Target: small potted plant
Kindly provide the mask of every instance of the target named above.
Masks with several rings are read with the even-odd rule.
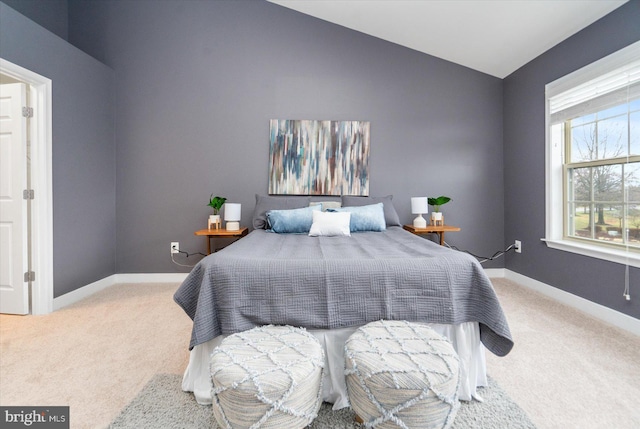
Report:
[[[208,206],[212,207],[214,214],[209,216],[208,229],[211,229],[212,225],[215,225],[215,228],[218,229],[221,227],[221,220],[219,212],[226,200],[225,197],[216,196],[214,197],[212,193],[209,200]]]
[[[428,204],[433,206],[434,210],[431,214],[432,225],[444,225],[443,216],[440,210],[440,206],[441,206],[451,201],[451,198],[446,196],[440,196],[436,198],[432,197],[428,197]]]

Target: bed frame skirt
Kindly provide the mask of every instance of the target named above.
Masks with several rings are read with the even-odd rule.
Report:
[[[450,340],[460,359],[460,382],[459,399],[468,401],[473,398],[481,400],[476,391],[477,387],[487,385],[485,350],[480,340],[480,334],[478,322],[467,322],[455,325],[437,324],[424,324],[431,327],[437,332]],[[329,330],[324,329],[316,330],[308,329],[320,342],[325,352],[325,368],[323,378],[323,401],[333,403],[333,409],[336,410],[350,406],[349,405],[344,373],[344,345],[349,336],[358,328],[351,327]],[[225,335],[221,335],[211,340],[194,347],[190,353],[189,363],[183,377],[182,386],[183,391],[193,392],[198,403],[205,405],[213,403],[211,393],[212,387],[209,367],[210,357],[214,349],[224,339]]]

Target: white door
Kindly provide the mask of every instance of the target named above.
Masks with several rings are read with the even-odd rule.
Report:
[[[21,83],[0,85],[0,279],[0,313],[25,314],[29,313],[28,283],[24,282],[24,274],[28,268],[27,221],[26,223],[27,203],[22,194],[27,185],[27,120],[22,114],[22,107],[26,105],[26,85]]]

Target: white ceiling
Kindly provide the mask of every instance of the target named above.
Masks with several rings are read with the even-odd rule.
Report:
[[[268,0],[274,3],[373,36],[429,54],[497,77],[503,78],[552,47],[624,4],[628,0]]]

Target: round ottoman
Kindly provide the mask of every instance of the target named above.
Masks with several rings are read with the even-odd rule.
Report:
[[[224,429],[249,428],[304,428],[316,417],[321,404],[321,383],[324,364],[324,352],[317,339],[303,329],[286,326],[277,326],[269,325],[234,334],[224,339],[211,355],[210,370],[212,380],[213,414],[219,426]]]
[[[427,326],[403,321],[380,321],[370,323],[356,330],[345,343],[345,373],[349,399],[353,409],[367,428],[449,428],[453,422],[459,406],[458,394],[459,384],[459,358],[449,341]]]

